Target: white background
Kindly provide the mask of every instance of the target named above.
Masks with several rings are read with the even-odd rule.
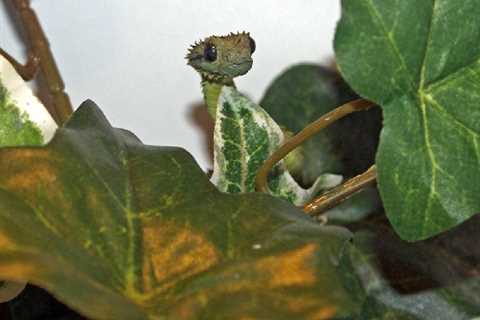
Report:
[[[254,55],[254,66],[250,72],[237,80],[237,87],[258,101],[272,79],[289,65],[300,62],[315,62],[329,64],[333,58],[332,41],[336,22],[340,16],[339,0],[299,0],[295,1],[263,0],[200,0],[194,1],[176,0],[32,0],[32,6],[36,11],[49,40],[73,104],[76,107],[87,98],[94,100],[101,108],[113,125],[131,130],[147,144],[180,146],[190,151],[204,169],[211,166],[206,150],[205,135],[198,124],[203,114],[198,106],[202,103],[199,77],[190,67],[186,66],[184,58],[187,47],[196,40],[215,34],[219,35],[235,31],[249,31],[257,44],[257,50]],[[22,61],[25,55],[23,44],[8,15],[5,0],[0,2],[0,45]]]

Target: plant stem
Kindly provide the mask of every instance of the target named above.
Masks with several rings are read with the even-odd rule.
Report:
[[[344,183],[326,192],[303,207],[303,211],[308,214],[314,216],[318,216],[327,210],[333,208],[353,194],[361,190],[367,186],[376,183],[377,173],[375,164],[365,172],[350,179]]]
[[[304,142],[329,125],[351,113],[368,109],[375,105],[371,102],[363,99],[359,99],[347,103],[339,107],[324,115],[306,127],[293,137],[285,142],[279,149],[272,154],[270,158],[266,160],[256,175],[256,190],[260,192],[269,192],[267,181],[270,170],[280,161],[293,150]],[[311,210],[311,212],[317,212],[327,204],[329,208],[336,205],[354,192],[358,191],[366,185],[372,183],[372,172],[376,173],[374,166],[364,173],[350,180],[329,192],[305,206],[306,210]],[[374,174],[373,181],[375,181],[376,174]],[[337,192],[332,191],[337,190]]]
[[[59,71],[57,67],[46,37],[35,13],[31,7],[29,0],[11,0],[18,13],[19,19],[25,31],[26,37],[29,44],[29,59],[26,65],[23,66],[10,56],[5,54],[2,49],[0,54],[4,55],[14,66],[24,78],[33,78],[38,67],[39,67],[48,90],[49,97],[53,106],[49,108],[47,103],[47,108],[52,116],[60,126],[69,118],[73,110],[72,106],[68,96],[64,91],[65,87]]]
[[[39,66],[39,59],[30,53],[26,64],[21,64],[14,58],[2,49],[0,47],[0,54],[9,61],[17,72],[23,79],[27,81],[33,79],[33,78],[38,70]]]

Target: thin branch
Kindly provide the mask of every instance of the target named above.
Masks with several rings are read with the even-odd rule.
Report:
[[[273,167],[293,150],[320,131],[333,123],[351,113],[362,110],[365,110],[375,105],[371,102],[363,99],[359,99],[347,103],[339,107],[324,115],[314,122],[310,124],[293,137],[285,142],[278,150],[273,153],[269,159],[267,159],[259,170],[256,176],[256,190],[260,192],[269,192],[267,181],[268,175],[270,171]]]
[[[377,173],[375,164],[365,172],[350,179],[346,182],[326,192],[303,207],[304,212],[313,216],[318,216],[327,210],[334,207],[346,199],[350,196],[368,186],[376,183]]]
[[[358,99],[345,104],[326,114],[306,127],[291,139],[287,141],[275,152],[271,156],[262,166],[258,172],[256,178],[256,190],[262,192],[269,192],[267,181],[269,172],[273,167],[293,150],[307,140],[323,129],[327,127],[336,121],[354,112],[368,109],[375,105],[371,102],[363,99]],[[371,184],[375,183],[376,179],[376,167],[372,166],[366,172],[351,179],[339,186],[326,193],[304,206],[304,211],[311,215],[319,215],[323,212],[335,206],[356,192]]]
[[[38,57],[34,56],[33,54],[29,54],[27,62],[23,65],[1,48],[0,47],[0,55],[4,57],[14,68],[21,77],[26,81],[32,80],[35,76],[39,68],[39,61]]]

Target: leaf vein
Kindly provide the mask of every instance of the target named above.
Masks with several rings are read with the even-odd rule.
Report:
[[[480,63],[480,54],[471,62],[461,67],[438,79],[431,83],[425,88],[425,92],[432,93],[435,91],[437,92],[448,86],[452,82],[464,76],[465,72],[472,70],[475,65]]]
[[[480,138],[480,134],[477,132],[472,128],[461,121],[456,117],[447,111],[448,110],[435,100],[432,96],[428,95],[427,94],[426,98],[431,104],[433,108],[435,108],[439,113],[441,115],[446,118],[450,120],[459,127],[463,129],[465,131],[469,133],[476,138]]]
[[[247,176],[248,172],[247,163],[247,148],[245,147],[246,143],[245,134],[245,126],[242,120],[242,125],[239,125],[240,136],[239,137],[240,141],[240,145],[244,147],[240,147],[241,161],[241,178],[240,182],[241,186],[241,190],[245,190],[246,186]]]
[[[425,96],[421,94],[420,99],[420,106],[422,117],[422,121],[424,137],[425,145],[426,150],[431,163],[431,177],[430,190],[427,201],[425,209],[424,220],[421,229],[425,236],[426,232],[426,226],[428,225],[430,213],[429,212],[432,205],[432,201],[437,194],[435,186],[436,184],[436,175],[438,164],[437,166],[436,160],[430,141],[428,123],[426,111]]]
[[[383,19],[373,3],[373,0],[364,0],[367,4],[367,9],[382,30],[391,47],[399,62],[401,68],[404,72],[404,76],[407,78],[412,90],[414,90],[416,86],[414,81],[411,77],[407,67],[404,59],[391,34],[388,30]]]

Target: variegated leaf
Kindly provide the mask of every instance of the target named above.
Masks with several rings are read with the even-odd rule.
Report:
[[[255,191],[254,182],[256,173],[265,160],[277,149],[281,146],[284,140],[284,136],[281,129],[269,115],[259,106],[233,88],[229,87],[223,87],[218,103],[214,136],[214,169],[212,181],[221,191],[231,193],[242,193]],[[270,175],[269,186],[274,195],[288,200],[297,205],[303,204],[311,199],[320,190],[330,188],[340,183],[342,179],[340,175],[328,174],[321,175],[309,189],[302,188],[292,177],[285,167],[284,163],[280,162]]]
[[[33,145],[41,145],[48,142],[52,138],[57,126],[55,122],[38,98],[34,96],[31,90],[24,81],[17,73],[10,63],[0,55],[0,146]]]

